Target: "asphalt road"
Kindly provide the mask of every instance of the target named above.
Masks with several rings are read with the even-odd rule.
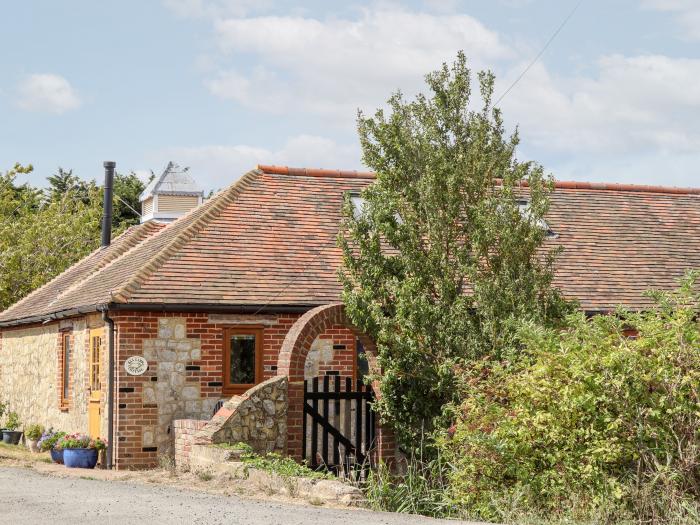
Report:
[[[253,524],[257,525],[278,524],[308,524],[331,525],[350,524],[423,525],[452,524],[456,522],[397,514],[372,512],[360,510],[341,510],[238,498],[234,496],[221,496],[164,486],[139,484],[120,481],[105,481],[76,478],[61,478],[43,475],[29,469],[2,467],[0,471],[0,518],[3,523],[20,524],[149,524]]]

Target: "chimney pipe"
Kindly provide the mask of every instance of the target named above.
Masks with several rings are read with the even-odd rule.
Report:
[[[109,246],[111,242],[113,206],[113,182],[116,163],[113,161],[106,161],[103,163],[105,170],[104,195],[102,230],[102,238],[101,245],[103,248]]]

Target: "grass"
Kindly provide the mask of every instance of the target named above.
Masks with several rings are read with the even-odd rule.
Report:
[[[300,464],[290,457],[285,457],[275,453],[270,453],[263,455],[255,453],[251,447],[243,442],[236,444],[220,444],[214,445],[220,448],[225,448],[240,451],[240,460],[245,464],[246,468],[252,468],[276,474],[283,478],[300,477],[315,479],[335,479],[332,473],[323,471],[316,471],[305,465]]]
[[[207,471],[200,471],[198,474],[199,479],[202,481],[208,481],[212,480],[214,476],[211,472]]]

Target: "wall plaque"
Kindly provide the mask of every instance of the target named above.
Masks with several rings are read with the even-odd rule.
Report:
[[[148,368],[148,363],[144,357],[140,356],[133,356],[126,359],[124,367],[128,375],[143,375]]]

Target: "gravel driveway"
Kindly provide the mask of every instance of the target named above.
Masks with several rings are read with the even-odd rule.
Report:
[[[245,499],[232,496],[221,496],[163,486],[155,486],[118,481],[105,481],[76,478],[60,478],[40,474],[30,469],[0,467],[0,517],[4,523],[21,524],[86,523],[171,524],[185,525],[190,524],[313,524],[333,525],[366,523],[394,525],[446,524],[455,522],[397,514],[371,512],[360,510],[341,510]]]

